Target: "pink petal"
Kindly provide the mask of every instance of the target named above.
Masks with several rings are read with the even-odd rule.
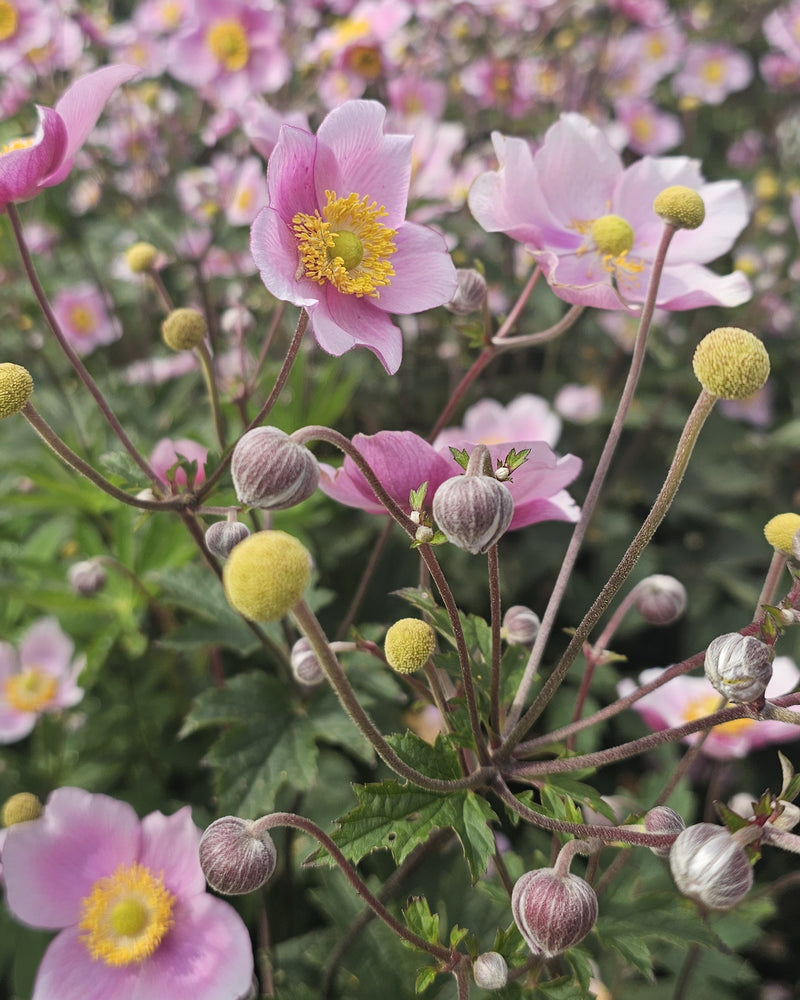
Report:
[[[67,128],[60,115],[52,108],[36,107],[39,119],[32,146],[0,153],[0,209],[10,202],[24,201],[36,194],[44,179],[62,163],[68,143]]]
[[[541,267],[547,281],[556,295],[564,301],[575,304],[613,310],[626,309],[626,304],[612,284],[610,274],[601,269],[595,254],[588,253],[579,258],[575,257],[560,256],[550,251],[535,251],[531,254]]]
[[[0,682],[1,682],[18,672],[19,668],[19,663],[16,651],[10,643],[0,641]],[[0,683],[0,691],[2,689],[2,683]]]
[[[733,243],[748,223],[750,215],[746,194],[740,182],[731,180],[705,184],[699,190],[706,208],[706,218],[697,230],[680,230],[671,242],[667,257],[668,264],[688,262],[706,263],[728,253]]]
[[[153,812],[144,818],[141,825],[142,839],[138,861],[155,873],[162,873],[166,887],[174,894],[182,898],[205,892],[206,881],[199,863],[198,847],[202,831],[192,822],[191,807],[186,806],[168,817],[159,812]]]
[[[267,183],[269,194],[269,206],[278,214],[285,224],[290,225],[294,215],[299,212],[313,214],[320,204],[325,204],[324,194],[321,203],[317,199],[314,180],[315,163],[317,155],[317,139],[308,132],[294,126],[284,125],[280,129],[278,142],[270,157],[267,172]]]
[[[552,224],[553,220],[543,200],[538,186],[532,151],[528,143],[523,139],[506,137],[495,131],[492,140],[500,166],[497,171],[484,173],[478,176],[471,186],[468,197],[469,208],[477,222],[488,232],[504,232],[511,238],[531,246],[541,246],[541,224],[546,219]]]
[[[19,659],[22,667],[35,667],[47,673],[54,675],[66,674],[69,670],[74,649],[74,645],[67,635],[63,632],[55,618],[49,617],[34,624],[23,637],[19,649]]]
[[[40,963],[34,988],[32,1000],[112,1000],[133,1000],[137,995],[137,987],[141,966],[134,965],[115,967],[93,959],[84,945],[79,939],[81,932],[77,926],[70,926],[64,930],[50,943]]]
[[[368,299],[340,293],[331,285],[324,288],[325,296],[313,309],[309,309],[312,330],[319,345],[330,354],[338,356],[357,346],[367,347],[377,356],[389,374],[394,374],[399,367],[402,356],[402,334],[385,313]]]
[[[121,864],[131,864],[138,858],[140,839],[139,821],[132,806],[104,795],[92,794],[77,788],[64,787],[52,792],[40,819],[10,828],[3,850],[4,873],[8,906],[18,919],[35,927],[51,929],[69,926],[79,919],[82,901],[89,893],[97,880],[110,874]]]
[[[297,278],[299,258],[296,238],[286,223],[274,208],[268,207],[261,210],[251,226],[250,248],[251,254],[267,290],[278,299],[290,302],[296,306],[313,307],[323,295],[323,288],[307,278]]]
[[[38,713],[18,711],[10,707],[0,705],[0,745],[5,745],[17,742],[27,736],[33,730],[38,717]]]
[[[389,286],[380,289],[378,300],[381,308],[393,313],[404,314],[415,313],[442,305],[453,297],[457,286],[456,271],[442,236],[430,228],[407,222],[400,227],[394,239],[397,249],[390,259],[395,271]]]
[[[684,310],[716,305],[731,307],[740,305],[748,301],[752,295],[752,290],[749,280],[742,272],[736,271],[726,275],[718,275],[700,264],[687,263],[679,265],[666,267],[659,286],[657,305],[661,308],[669,310]]]

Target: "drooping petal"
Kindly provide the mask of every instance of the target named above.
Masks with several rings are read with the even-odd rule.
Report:
[[[68,142],[67,127],[59,114],[53,108],[37,107],[39,121],[31,144],[0,153],[0,211],[9,203],[27,200],[36,194],[46,177],[54,171],[64,159]]]
[[[7,902],[13,914],[21,921],[36,927],[51,929],[69,926],[79,919],[81,903],[97,880],[111,874],[120,864],[132,864],[138,857],[140,840],[139,819],[131,806],[104,795],[95,795],[77,788],[65,787],[56,790],[51,794],[39,819],[12,827],[4,844],[3,860]]]
[[[262,280],[268,291],[278,299],[306,308],[314,306],[324,294],[322,287],[309,279],[297,276],[299,259],[296,238],[280,215],[272,207],[264,207],[256,217],[251,227],[250,244],[251,255],[259,270]]]
[[[192,820],[191,807],[186,806],[168,817],[158,811],[151,813],[141,821],[141,846],[138,862],[154,872],[163,872],[164,884],[170,892],[182,898],[189,897],[205,891],[206,882],[199,863],[198,846],[202,833]]]
[[[414,313],[439,306],[449,301],[454,295],[457,285],[457,274],[443,237],[433,229],[408,222],[400,227],[394,239],[397,249],[390,259],[395,271],[388,286],[381,288],[377,302],[380,307],[391,313],[404,314]]]
[[[550,251],[536,251],[531,254],[540,266],[545,277],[553,291],[559,298],[572,304],[615,310],[630,308],[613,286],[610,273],[603,270],[596,254],[588,253],[580,257],[564,255],[560,256]]]
[[[329,284],[324,290],[324,298],[310,311],[312,329],[319,346],[336,357],[357,346],[366,347],[376,355],[389,374],[394,374],[399,367],[402,357],[402,335],[400,329],[393,324],[385,312],[368,299],[340,293]]]

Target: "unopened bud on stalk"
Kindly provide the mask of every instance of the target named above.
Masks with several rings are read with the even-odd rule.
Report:
[[[707,678],[717,691],[730,701],[743,704],[755,701],[763,695],[772,676],[773,648],[752,636],[744,636],[737,632],[721,635],[710,643],[706,651],[704,667]]]
[[[543,868],[523,874],[514,885],[511,902],[514,921],[532,952],[550,959],[583,940],[595,924],[598,913],[598,902],[594,889],[583,879],[570,873],[561,876],[554,868]]]
[[[692,230],[697,228],[703,223],[705,216],[705,207],[703,199],[697,191],[681,185],[675,185],[664,189],[656,197],[653,204],[654,211],[666,222],[677,228]]]
[[[508,608],[503,618],[501,633],[509,645],[516,645],[529,646],[533,644],[539,631],[541,622],[538,616],[526,606],[516,605]]]
[[[312,561],[308,550],[295,538],[282,531],[260,531],[251,535],[233,548],[223,569],[223,585],[230,605],[246,618],[255,621],[276,621],[286,615],[302,596],[311,574]]]
[[[635,588],[635,606],[640,615],[650,624],[661,626],[672,624],[684,613],[687,602],[686,590],[681,582],[672,576],[660,574],[654,574],[642,580]]]
[[[241,522],[225,520],[213,523],[205,530],[205,543],[210,552],[220,558],[226,559],[234,547],[250,535],[250,531],[246,525]]]
[[[293,675],[300,684],[309,687],[319,684],[325,679],[325,674],[317,656],[307,638],[303,637],[294,642],[290,656],[290,664]]]
[[[21,411],[28,401],[33,391],[33,380],[27,369],[19,365],[11,363],[0,363],[0,421]]]
[[[397,673],[410,674],[423,668],[435,649],[435,634],[433,629],[427,622],[413,618],[404,618],[395,623],[388,629],[384,642],[384,651],[387,662]]]
[[[456,269],[458,284],[452,299],[445,306],[448,310],[457,315],[467,315],[478,310],[481,306],[486,296],[487,286],[484,276],[477,269],[470,268],[466,269]]]
[[[672,808],[665,806],[656,806],[648,811],[645,815],[644,824],[646,832],[656,834],[680,834],[685,828],[685,823],[681,816]],[[665,858],[669,856],[671,847],[654,847],[650,850],[659,857]]]
[[[43,807],[41,802],[36,795],[28,792],[20,792],[7,799],[0,811],[0,827],[10,827],[19,823],[37,819],[42,815]]]
[[[700,341],[693,356],[693,367],[696,377],[707,392],[717,397],[730,400],[741,400],[750,398],[765,384],[770,371],[769,357],[762,342],[750,332],[737,327],[724,327],[713,330]]]
[[[744,850],[726,828],[706,823],[700,823],[687,828],[679,834],[672,846],[669,856],[670,869],[679,892],[713,910],[728,910],[741,900],[751,888],[753,880],[752,869]]]
[[[144,273],[152,268],[158,256],[158,251],[156,247],[147,242],[136,242],[129,247],[125,252],[125,258],[129,268],[134,273]]]
[[[205,338],[207,331],[207,326],[205,318],[198,310],[190,308],[179,308],[172,311],[163,322],[161,327],[162,337],[167,346],[176,351],[189,350],[199,345]]]
[[[277,856],[275,844],[267,831],[259,833],[256,822],[233,816],[227,816],[214,821],[203,833],[199,846],[199,861],[207,883],[215,890],[226,895],[239,895],[257,890],[267,882],[275,871]]]
[[[511,523],[514,513],[514,501],[508,488],[497,480],[491,472],[491,463],[487,446],[479,444],[473,449],[465,474],[445,481],[435,492],[432,507],[434,520],[449,542],[472,554],[484,553],[499,540]]]
[[[771,518],[763,528],[766,541],[778,551],[788,555],[794,555],[793,542],[800,529],[800,515],[793,513],[783,513]]]
[[[317,488],[319,481],[319,469],[316,459],[309,449],[291,439],[285,432],[274,427],[259,427],[249,431],[240,438],[233,452],[231,470],[235,492],[240,502],[249,506],[275,510],[292,507],[311,496]]]
[[[506,986],[508,978],[508,967],[505,959],[497,952],[486,952],[479,955],[475,960],[472,967],[474,981],[478,987],[489,990],[497,990]]]
[[[75,563],[68,569],[67,576],[68,582],[73,590],[81,596],[92,596],[100,591],[105,587],[107,580],[106,571],[100,563],[90,559]]]

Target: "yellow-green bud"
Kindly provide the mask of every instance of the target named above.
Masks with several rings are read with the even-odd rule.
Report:
[[[662,219],[676,228],[692,230],[697,228],[703,223],[705,216],[705,207],[703,199],[697,191],[681,185],[677,185],[664,188],[655,199],[653,205],[654,210]]]
[[[793,513],[782,513],[770,519],[764,527],[764,534],[768,542],[777,550],[790,556],[793,551],[792,542],[795,535],[800,529],[800,515]]]
[[[21,366],[11,363],[1,363],[0,368],[0,419],[4,419],[19,412],[31,396],[33,389],[33,380],[27,369]]]
[[[312,564],[310,553],[296,538],[282,531],[268,530],[251,534],[232,549],[223,570],[223,582],[226,595],[231,606],[246,618],[255,621],[276,621],[286,615],[302,596],[310,576]]]
[[[397,673],[410,674],[423,668],[435,650],[435,634],[433,628],[427,623],[419,619],[411,618],[404,618],[392,625],[387,632],[384,643],[384,650],[387,662]]]
[[[203,340],[207,332],[207,325],[204,316],[197,310],[190,308],[179,308],[172,311],[162,323],[162,337],[167,346],[176,351],[189,350],[199,345]]]
[[[135,273],[142,273],[151,269],[158,255],[158,251],[156,247],[149,243],[145,242],[136,242],[129,247],[125,252],[126,261],[131,271]]]
[[[0,826],[9,827],[19,823],[37,819],[42,814],[43,808],[41,801],[33,793],[22,792],[11,796],[4,804],[0,813]]]
[[[623,218],[616,215],[610,214],[597,218],[591,226],[591,236],[599,251],[604,254],[609,254],[616,257],[631,250],[634,244],[634,231],[630,224]]]
[[[770,371],[769,356],[762,342],[750,332],[737,327],[722,327],[712,331],[701,340],[696,349],[693,359],[693,371],[705,390],[715,396],[731,400],[741,400],[750,398],[765,384]]]

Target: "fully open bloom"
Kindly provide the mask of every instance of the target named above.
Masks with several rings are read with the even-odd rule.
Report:
[[[561,420],[544,398],[531,394],[523,394],[516,397],[506,406],[491,398],[484,398],[466,409],[461,428],[446,428],[435,438],[434,447],[442,452],[446,446],[465,440],[488,445],[515,440],[531,440],[542,441],[551,446],[555,446],[561,431]]]
[[[33,625],[24,635],[17,650],[7,642],[0,642],[0,744],[14,742],[28,736],[42,712],[55,711],[75,705],[83,698],[83,691],[76,683],[85,661],[83,657],[73,658],[74,647],[72,641],[62,630],[55,618],[44,618]]]
[[[471,188],[468,205],[483,229],[502,232],[524,244],[542,269],[555,294],[567,302],[606,309],[635,308],[643,302],[663,226],[653,209],[654,198],[665,188],[679,184],[697,191],[705,203],[706,217],[699,229],[678,231],[669,246],[656,302],[662,309],[681,310],[710,305],[737,306],[748,300],[751,293],[749,282],[741,271],[719,276],[702,265],[727,252],[749,219],[744,192],[738,181],[705,182],[698,161],[683,157],[645,157],[627,168],[601,131],[578,113],[566,113],[547,131],[542,147],[534,154],[525,140],[492,134],[500,170],[481,174]]]
[[[79,355],[87,355],[98,346],[108,344],[120,338],[122,330],[109,314],[105,298],[100,288],[88,282],[79,282],[74,285],[59,291],[55,296],[52,303],[53,311],[61,326],[65,337]]]
[[[267,289],[277,297],[307,309],[315,338],[323,349],[337,356],[358,345],[372,349],[390,374],[398,370],[402,353],[402,334],[386,315],[390,312],[407,315],[449,302],[457,286],[456,272],[442,237],[435,231],[405,220],[411,165],[412,136],[383,134],[385,110],[377,101],[349,101],[328,114],[315,135],[284,125],[267,167],[269,203],[257,216],[251,230],[251,251]]]
[[[35,135],[18,139],[0,147],[0,211],[9,203],[27,200],[44,188],[61,183],[72,169],[76,154],[94,127],[105,105],[116,88],[138,74],[138,67],[118,63],[98,69],[76,80],[64,93],[53,108],[37,106],[39,120]]]
[[[194,825],[188,805],[170,817],[155,811],[140,821],[129,804],[74,788],[60,788],[52,793],[39,819],[9,827],[3,846],[3,869],[8,907],[18,920],[35,927],[60,931],[46,951],[39,968],[32,1000],[136,1000],[168,997],[172,1000],[237,1000],[250,989],[253,964],[251,944],[245,924],[231,906],[207,893],[198,855],[201,831]]]
[[[705,677],[678,676],[634,703],[633,707],[652,730],[657,731],[678,726],[710,714],[718,709],[721,699],[719,694]],[[800,727],[784,722],[768,720],[760,721],[744,718],[721,724],[712,728],[702,747],[702,752],[710,757],[721,760],[742,758],[752,750],[775,743],[782,743],[800,738]],[[773,661],[773,676],[766,690],[766,697],[775,697],[793,690],[800,678],[800,673],[792,658],[780,656]],[[659,677],[664,668],[650,668],[639,675],[639,684],[649,683]],[[635,691],[636,685],[632,679],[626,678],[618,686],[619,696],[625,696]],[[702,734],[697,732],[684,738],[684,742],[692,744],[698,741]]]

